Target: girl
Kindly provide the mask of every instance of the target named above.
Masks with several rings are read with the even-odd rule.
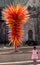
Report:
[[[34,49],[32,51],[32,55],[33,65],[36,65],[37,63],[38,55],[38,51],[35,46]]]

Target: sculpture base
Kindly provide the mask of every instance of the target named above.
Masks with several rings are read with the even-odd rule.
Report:
[[[23,53],[23,51],[19,50],[13,50],[15,51],[11,51],[11,53]]]

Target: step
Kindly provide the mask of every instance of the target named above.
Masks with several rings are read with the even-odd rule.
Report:
[[[18,49],[24,52],[32,52],[33,47],[27,47],[29,46],[25,47],[19,47]],[[12,47],[2,47],[4,48],[0,48],[0,52],[10,52],[10,50],[13,51],[15,49]],[[39,51],[40,53],[40,47],[37,47],[37,48]]]
[[[15,62],[4,62],[0,63],[0,65],[32,65],[33,61],[19,61]],[[40,60],[37,60],[38,63],[40,62]],[[40,65],[40,64],[39,64],[36,65]]]

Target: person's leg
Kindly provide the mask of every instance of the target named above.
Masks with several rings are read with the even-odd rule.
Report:
[[[34,59],[33,64],[36,65],[37,63],[36,59]]]

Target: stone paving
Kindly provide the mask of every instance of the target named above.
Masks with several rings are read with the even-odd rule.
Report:
[[[4,62],[0,63],[0,65],[34,65],[31,63],[29,63],[33,61],[21,61],[19,62]],[[36,65],[40,65],[40,64],[38,64]]]
[[[11,63],[7,64],[9,62],[21,62],[24,61],[22,62],[27,61],[25,62],[29,61],[28,63],[30,62],[31,58],[31,54],[33,54],[31,52],[33,48],[34,47],[28,47],[30,48],[25,47],[23,49],[23,47],[19,49],[23,51],[23,52],[19,53],[11,53],[13,52],[13,48],[8,48],[4,47],[6,48],[0,48],[0,59],[1,57],[0,61],[0,65],[19,65],[21,64],[20,63],[18,64],[12,64],[14,63],[10,64]],[[26,64],[24,64],[23,62],[21,65],[33,65],[31,64],[24,63]],[[37,47],[39,51],[40,51],[40,48],[40,47]],[[40,52],[39,53],[39,61],[40,59]],[[10,53],[7,52],[11,51],[10,52]],[[40,64],[38,64],[36,65],[40,65]],[[24,52],[24,51],[25,51],[26,52]],[[6,61],[6,64],[5,63]],[[3,63],[5,64],[2,64]]]

